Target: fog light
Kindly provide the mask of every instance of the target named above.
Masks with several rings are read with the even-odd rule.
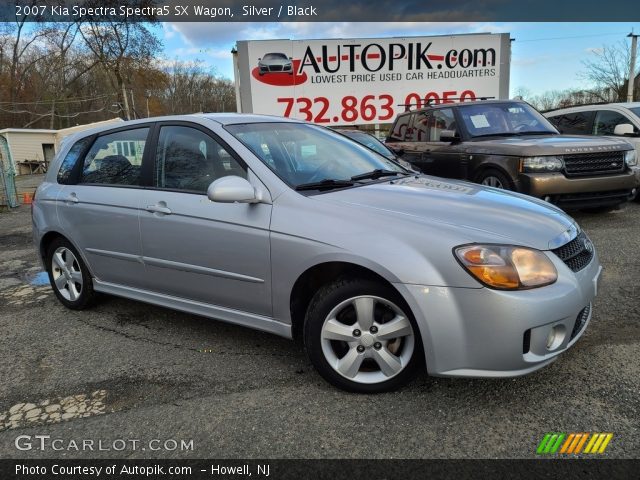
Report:
[[[549,333],[547,337],[546,346],[547,350],[555,350],[563,343],[565,336],[566,329],[565,329],[564,325],[557,325],[552,328]]]

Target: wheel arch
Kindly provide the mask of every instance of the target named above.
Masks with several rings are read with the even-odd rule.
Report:
[[[42,265],[47,269],[46,261],[46,257],[50,244],[57,238],[61,238],[67,241],[76,249],[89,272],[92,277],[95,277],[91,266],[83,252],[73,240],[59,231],[55,230],[50,230],[43,234],[38,245],[38,252],[42,261]]]
[[[510,183],[512,188],[516,191],[518,187],[517,182],[517,176],[515,179],[512,173],[506,168],[498,162],[494,162],[488,159],[477,166],[473,171],[471,177],[474,183],[479,183],[480,177],[484,174],[489,171],[494,170],[500,173],[506,177]]]
[[[289,298],[289,306],[293,339],[299,340],[302,336],[302,331],[307,310],[313,296],[321,286],[342,276],[350,276],[377,281],[387,286],[396,292],[401,299],[406,303],[406,307],[411,310],[410,306],[401,292],[396,288],[392,282],[380,273],[360,264],[342,260],[321,262],[309,267],[298,276],[291,290]]]

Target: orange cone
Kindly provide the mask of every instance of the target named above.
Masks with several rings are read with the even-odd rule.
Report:
[[[23,195],[23,204],[27,205],[32,204],[32,198],[33,200],[32,194],[28,193],[25,192]]]

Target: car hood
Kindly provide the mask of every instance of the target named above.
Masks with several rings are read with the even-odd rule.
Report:
[[[603,151],[620,151],[629,150],[633,148],[626,140],[602,137],[571,135],[535,135],[525,136],[515,137],[496,137],[466,142],[465,146],[468,153],[485,154],[500,154],[522,156],[563,155],[570,154],[591,153]]]
[[[435,229],[457,230],[459,236],[469,242],[491,242],[515,244],[545,250],[559,246],[556,242],[562,238],[569,239],[568,232],[575,232],[577,227],[574,221],[561,210],[545,202],[523,195],[465,182],[420,175],[331,192],[315,196],[317,200],[368,210],[389,217],[390,221],[387,226],[392,225],[393,219],[408,221]]]

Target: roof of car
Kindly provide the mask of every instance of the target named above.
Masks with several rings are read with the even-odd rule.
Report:
[[[71,134],[63,138],[63,144],[71,140],[75,140],[95,134],[117,129],[138,125],[143,125],[151,122],[170,121],[189,121],[195,118],[203,118],[225,125],[255,123],[269,123],[273,122],[288,123],[305,123],[298,120],[277,116],[254,114],[230,113],[194,113],[194,114],[163,116],[145,118],[120,122],[116,124],[103,125]]]
[[[579,105],[575,105],[547,110],[541,113],[548,114],[557,114],[569,111],[591,110],[600,108],[613,107],[626,108],[624,109],[636,108],[640,107],[640,102],[613,102],[611,103],[595,103]]]
[[[254,123],[281,122],[302,123],[299,120],[271,115],[252,114],[244,113],[200,113],[192,115],[207,118],[223,125],[237,124]],[[157,121],[165,117],[158,117]]]

